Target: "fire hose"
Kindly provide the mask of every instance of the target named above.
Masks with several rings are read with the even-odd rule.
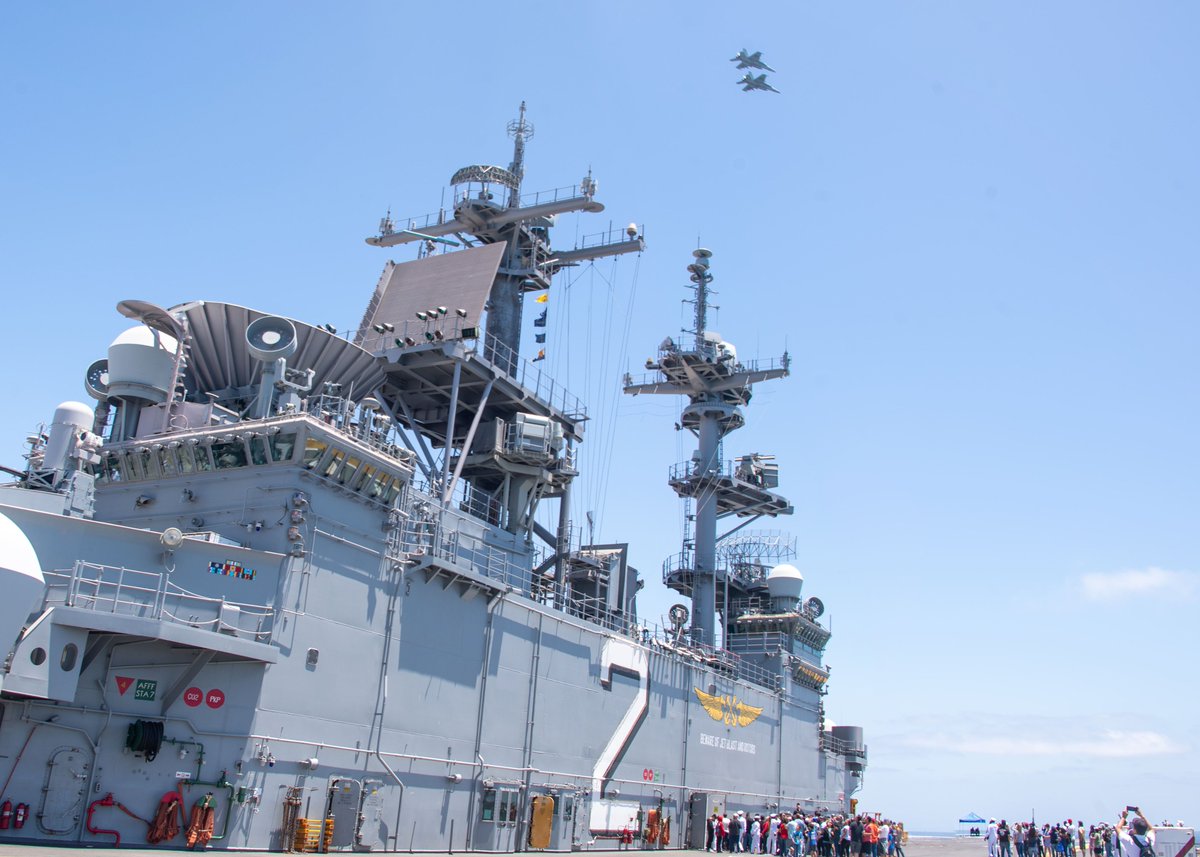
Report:
[[[115,800],[112,793],[108,793],[103,798],[93,801],[88,807],[85,824],[87,831],[95,835],[104,834],[114,835],[115,841],[115,847],[120,847],[121,841],[120,834],[117,830],[97,828],[93,825],[93,815],[97,807],[104,807],[115,806],[131,817],[144,823],[149,827],[151,823],[137,815],[120,802]]]

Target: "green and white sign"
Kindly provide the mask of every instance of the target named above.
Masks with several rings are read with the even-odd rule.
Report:
[[[150,701],[155,700],[157,681],[153,680],[138,679],[135,688],[135,694],[134,698],[137,700],[143,700]]]

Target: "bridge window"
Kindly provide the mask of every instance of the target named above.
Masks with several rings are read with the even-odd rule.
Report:
[[[361,469],[358,476],[354,479],[353,486],[354,490],[361,492],[370,487],[373,481],[377,468],[370,465],[364,465]]]
[[[103,470],[105,477],[102,481],[118,482],[123,481],[124,473],[121,456],[116,453],[108,453],[103,460]]]
[[[245,445],[239,440],[215,443],[212,446],[212,453],[217,469],[229,469],[246,466],[247,461]]]
[[[348,457],[337,478],[339,483],[344,484],[348,481],[359,467],[361,463],[358,458]]]
[[[159,460],[162,472],[164,476],[168,477],[177,475],[179,471],[174,449],[165,448],[159,451]]]
[[[270,450],[272,460],[276,463],[290,461],[295,449],[297,437],[296,433],[280,433],[271,437]]]
[[[138,464],[145,478],[152,479],[159,477],[157,458],[152,450],[148,448],[143,448],[137,451]]]
[[[328,446],[325,442],[312,438],[307,438],[303,458],[304,466],[309,469],[314,469],[323,457],[326,451]]]
[[[211,457],[211,450],[207,444],[201,445],[199,440],[189,441],[188,453],[194,462],[196,472],[208,472],[214,469]],[[184,472],[188,472],[186,468]]]
[[[251,456],[251,460],[254,465],[264,465],[269,463],[264,439],[261,436],[255,435],[249,439],[249,444]]]
[[[345,451],[341,450],[335,449],[323,469],[322,474],[327,477],[332,477],[338,470],[345,459],[346,455]]]

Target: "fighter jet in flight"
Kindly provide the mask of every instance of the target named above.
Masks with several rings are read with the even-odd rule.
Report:
[[[751,68],[774,72],[774,69],[764,63],[761,58],[763,52],[757,51],[752,54],[748,53],[744,48],[729,61],[738,63],[737,69]]]
[[[743,92],[748,92],[754,90],[779,93],[781,92],[766,82],[766,74],[762,74],[756,77],[748,72],[744,77],[736,82],[743,87]]]

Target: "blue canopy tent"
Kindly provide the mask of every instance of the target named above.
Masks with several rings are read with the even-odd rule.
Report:
[[[962,836],[970,835],[971,828],[977,828],[981,829],[987,825],[987,820],[972,811],[959,819],[959,829],[958,834]]]

